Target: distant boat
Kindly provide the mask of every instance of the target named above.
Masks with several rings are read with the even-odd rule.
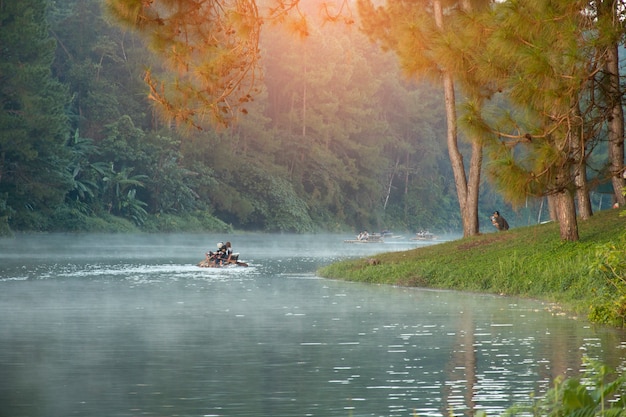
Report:
[[[381,234],[375,233],[364,237],[353,239],[344,240],[344,243],[364,243],[362,244],[369,243],[384,243],[384,241]]]
[[[428,241],[431,240],[436,240],[437,236],[432,233],[428,231],[419,231],[421,232],[417,232],[415,237],[410,240]]]

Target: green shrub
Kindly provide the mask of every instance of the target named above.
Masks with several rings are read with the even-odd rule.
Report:
[[[620,236],[618,240],[602,244],[597,246],[595,260],[590,263],[590,274],[600,277],[604,284],[607,290],[597,293],[598,298],[591,304],[589,316],[592,321],[596,322],[609,324],[623,327],[626,323],[626,252],[624,248],[626,244],[626,233]]]
[[[569,417],[613,417],[626,416],[626,375],[617,373],[606,366],[594,361],[585,360],[586,371],[581,378],[574,377],[563,380],[558,377],[554,382],[554,387],[549,390],[544,397],[535,400],[529,405],[518,405],[508,409],[504,416]]]

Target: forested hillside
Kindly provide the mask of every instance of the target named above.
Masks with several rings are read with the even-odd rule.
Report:
[[[302,39],[280,26],[267,27],[260,42],[263,75],[257,95],[245,107],[246,113],[230,126],[182,130],[161,120],[151,106],[144,78],[147,69],[167,76],[139,38],[108,22],[100,0],[23,0],[0,3],[0,102],[0,226],[4,231],[223,230],[231,229],[280,232],[349,231],[368,229],[459,231],[461,225],[453,178],[446,150],[444,101],[439,86],[411,81],[401,73],[394,54],[382,52],[354,26],[334,25],[311,19],[309,36]],[[495,209],[505,212],[512,225],[537,221],[541,200],[531,200],[515,214],[483,183],[480,198],[480,220],[489,229],[488,216]]]

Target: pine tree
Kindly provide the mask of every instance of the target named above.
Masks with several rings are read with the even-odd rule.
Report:
[[[574,198],[577,177],[585,165],[587,135],[583,134],[585,109],[580,109],[594,71],[592,43],[587,38],[591,36],[592,20],[583,12],[586,1],[558,0],[549,1],[537,0],[522,1],[514,0],[497,4],[492,13],[483,16],[483,31],[489,34],[487,46],[470,61],[479,68],[485,84],[491,84],[495,91],[502,92],[492,96],[489,105],[481,109],[477,108],[469,117],[471,126],[491,140],[488,146],[492,161],[488,168],[491,177],[509,201],[521,203],[529,196],[549,196],[554,202],[562,240],[578,241],[578,230]]]
[[[626,182],[624,163],[624,128],[623,89],[620,83],[620,68],[619,45],[623,40],[624,24],[623,13],[625,5],[623,1],[605,0],[593,1],[597,18],[596,24],[599,35],[598,47],[603,53],[598,55],[605,57],[602,86],[600,95],[604,100],[606,108],[607,118],[608,150],[608,161],[609,173],[613,187],[615,200],[622,206],[626,205],[626,197],[623,192]]]
[[[358,0],[359,12],[363,16],[365,32],[373,39],[381,43],[384,48],[391,49],[399,56],[404,70],[411,77],[429,78],[440,83],[443,88],[447,122],[447,143],[450,161],[454,176],[465,237],[479,234],[478,203],[479,189],[483,155],[483,146],[479,138],[471,138],[471,152],[469,166],[466,166],[459,144],[457,109],[457,86],[461,87],[466,93],[471,94],[474,87],[471,72],[462,66],[463,50],[458,49],[459,43],[454,41],[460,28],[459,17],[490,4],[490,0],[432,1],[404,1],[388,0],[385,6],[376,7],[372,0]],[[481,46],[474,42],[473,47]]]

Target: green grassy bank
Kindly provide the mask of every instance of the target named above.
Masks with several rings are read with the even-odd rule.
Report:
[[[556,303],[569,312],[588,317],[591,321],[623,327],[626,319],[626,217],[620,215],[620,210],[608,210],[595,214],[591,219],[579,222],[580,241],[576,242],[564,242],[560,241],[558,224],[554,223],[512,229],[506,232],[489,233],[474,237],[419,248],[403,252],[383,253],[367,258],[338,262],[322,268],[317,272],[321,277],[384,284],[458,290],[526,297]]]

